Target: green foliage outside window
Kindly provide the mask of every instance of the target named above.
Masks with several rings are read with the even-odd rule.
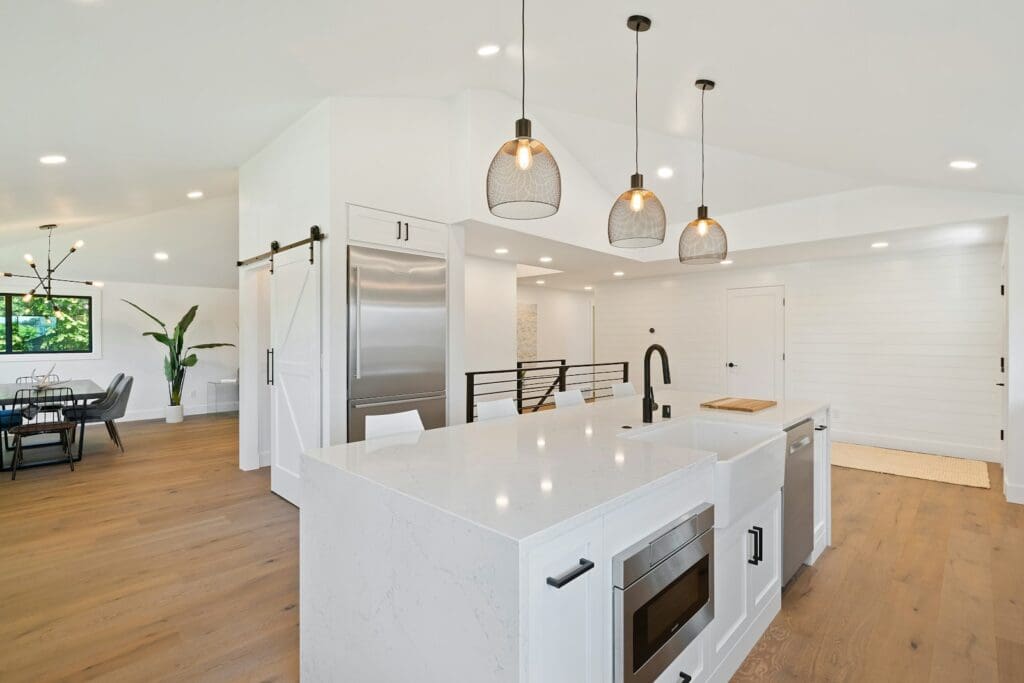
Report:
[[[4,353],[87,353],[92,351],[91,311],[92,297],[54,297],[53,301],[63,313],[63,318],[56,316],[50,302],[42,296],[25,303],[19,295],[0,295],[4,314],[0,319],[0,350]]]

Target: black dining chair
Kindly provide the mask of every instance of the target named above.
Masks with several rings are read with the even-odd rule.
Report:
[[[42,389],[21,389],[16,392],[12,408],[20,417],[22,423],[11,427],[7,430],[14,438],[14,449],[12,463],[12,480],[16,479],[17,468],[23,463],[23,440],[27,437],[46,434],[55,434],[59,436],[59,443],[67,457],[70,468],[74,472],[74,462],[71,447],[71,437],[76,424],[65,417],[63,411],[74,406],[75,400],[73,391],[67,387]],[[60,406],[57,411],[45,409],[51,406]]]
[[[118,383],[106,397],[88,405],[69,408],[64,411],[65,418],[74,422],[80,427],[78,438],[79,442],[78,452],[80,458],[83,450],[85,424],[90,423],[104,422],[111,439],[123,454],[124,446],[115,421],[124,417],[133,384],[133,376],[122,376]]]

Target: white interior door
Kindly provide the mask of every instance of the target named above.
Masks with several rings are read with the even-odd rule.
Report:
[[[302,452],[321,446],[321,322],[319,248],[317,244],[316,264],[309,264],[309,251],[301,247],[275,256],[274,271],[271,277],[271,363],[273,383],[271,389],[271,490],[296,505],[300,505],[300,469]]]
[[[773,400],[782,400],[784,393],[784,286],[728,289],[727,304],[727,339],[726,362],[727,393],[733,397]]]

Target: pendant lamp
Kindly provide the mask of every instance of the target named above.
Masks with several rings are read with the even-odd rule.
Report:
[[[643,187],[643,175],[639,173],[638,162],[638,141],[639,137],[638,120],[639,42],[639,33],[648,31],[652,24],[649,18],[635,14],[627,19],[627,27],[635,33],[636,47],[634,102],[635,124],[634,128],[635,148],[635,167],[630,179],[630,187],[617,198],[610,211],[608,222],[608,236],[610,244],[617,247],[636,248],[658,246],[664,241],[666,229],[666,215],[663,205],[653,192]]]
[[[701,159],[700,184],[700,205],[697,211],[697,218],[685,227],[680,237],[678,254],[680,262],[690,264],[699,264],[720,263],[728,254],[726,233],[719,223],[708,216],[708,210],[704,203],[704,94],[715,87],[715,82],[705,79],[698,79],[694,86],[701,90],[700,129]]]
[[[488,170],[486,186],[488,205],[491,213],[501,218],[525,220],[549,217],[558,211],[561,197],[561,185],[559,168],[551,153],[541,141],[532,138],[532,123],[525,115],[525,0],[522,0],[521,20],[522,52],[522,117],[515,122],[515,138],[503,144],[493,158]]]

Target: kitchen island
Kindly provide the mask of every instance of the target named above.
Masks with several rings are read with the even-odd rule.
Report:
[[[656,399],[672,406],[673,418],[642,424],[640,396],[310,451],[302,461],[303,506],[300,525],[301,656],[304,681],[611,681],[620,679],[613,599],[613,557],[708,502],[724,509],[716,494],[716,469],[723,457],[681,431],[691,420],[709,421],[747,436],[763,450],[747,449],[735,459],[749,456],[751,464],[782,452],[783,429],[811,417],[827,425],[827,405],[792,401],[758,413],[742,414],[701,409],[699,403],[716,397],[661,389]],[[698,680],[728,678],[778,610],[780,590],[780,478],[751,500],[727,502],[736,515],[728,529],[715,529],[716,537],[735,538],[742,557],[722,556],[724,545],[716,541],[714,571],[715,618],[673,663]],[[827,440],[815,499],[815,549],[807,561],[812,562],[828,542]],[[767,534],[748,543],[746,527],[752,521]],[[765,558],[755,567],[747,562],[747,553]],[[679,671],[666,670],[664,680],[679,680]]]

